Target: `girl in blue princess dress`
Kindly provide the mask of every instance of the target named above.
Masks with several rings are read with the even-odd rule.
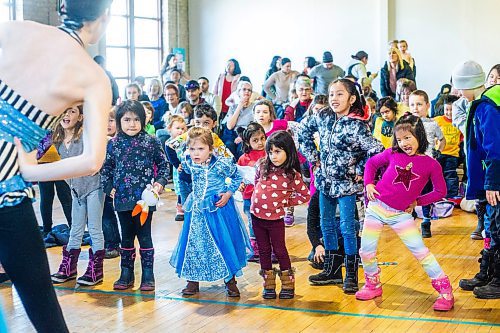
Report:
[[[239,297],[240,293],[236,285],[235,277],[242,275],[242,268],[246,266],[246,261],[252,254],[248,233],[232,197],[233,193],[239,189],[242,180],[232,159],[213,155],[213,142],[212,133],[208,130],[197,126],[189,130],[187,139],[188,153],[182,163],[182,168],[192,176],[193,190],[184,204],[185,219],[179,239],[170,261],[179,277],[184,278],[188,281],[187,286],[181,291],[184,296],[195,295],[199,290],[199,282],[211,282],[224,279],[227,296],[232,297]]]

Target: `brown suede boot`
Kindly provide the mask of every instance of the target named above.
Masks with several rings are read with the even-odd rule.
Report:
[[[228,297],[240,297],[240,293],[238,288],[237,287],[237,283],[235,278],[234,276],[227,282],[225,282],[226,293]]]
[[[190,296],[194,295],[199,292],[199,282],[192,281],[188,281],[187,285],[186,286],[181,292],[183,296]]]
[[[264,279],[263,288],[264,286],[262,298],[266,299],[276,299],[277,295],[276,294],[276,272],[275,268],[270,270],[260,270],[259,273],[263,278]]]
[[[282,286],[282,288],[279,294],[279,298],[282,299],[290,299],[294,298],[295,280],[295,276],[294,278],[295,269],[293,268],[288,269],[290,270],[283,271],[279,271],[279,275],[281,280]]]

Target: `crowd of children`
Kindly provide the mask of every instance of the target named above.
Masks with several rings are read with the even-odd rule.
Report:
[[[473,239],[484,239],[480,271],[474,278],[461,280],[460,287],[482,298],[500,298],[500,232],[499,187],[500,171],[498,122],[500,102],[500,65],[493,67],[486,82],[484,73],[478,63],[464,62],[452,73],[453,89],[439,95],[430,118],[431,105],[427,92],[417,89],[414,81],[404,78],[390,83],[396,90],[395,97],[385,96],[377,100],[376,93],[355,77],[337,78],[327,84],[327,95],[313,94],[313,79],[306,74],[292,75],[289,59],[283,58],[278,66],[287,66],[275,79],[292,77],[289,88],[266,86],[267,96],[275,96],[274,102],[254,92],[248,78],[238,77],[239,83],[224,81],[219,95],[208,95],[208,78],[186,83],[187,101],[181,100],[179,82],[166,82],[163,93],[160,79],[151,80],[147,97],[136,82],[126,86],[126,98],[110,112],[106,161],[98,174],[67,180],[71,193],[71,230],[68,244],[63,247],[61,266],[52,276],[53,283],[63,283],[76,278],[83,233],[87,224],[92,242],[87,270],[76,282],[85,285],[94,285],[104,280],[103,259],[120,256],[121,275],[112,288],[122,290],[133,288],[137,238],[142,267],[141,291],[155,290],[152,225],[155,206],[151,206],[146,214],[135,214],[134,208],[148,186],[158,196],[172,178],[176,195],[176,220],[184,223],[170,261],[177,275],[188,282],[181,294],[190,296],[200,292],[200,282],[224,281],[228,297],[240,297],[236,279],[249,261],[259,262],[264,285],[262,297],[289,299],[295,296],[295,272],[286,246],[285,227],[294,225],[294,206],[308,204],[307,231],[312,247],[309,260],[320,273],[308,276],[312,285],[341,284],[345,294],[354,294],[358,300],[369,300],[382,295],[381,271],[376,258],[377,244],[384,224],[390,226],[422,265],[439,296],[434,305],[435,310],[448,311],[453,308],[454,298],[450,281],[422,240],[431,236],[432,204],[443,199],[456,200],[461,195],[457,170],[461,162],[465,165],[466,197],[477,201],[478,226]],[[53,147],[62,159],[78,155],[83,151],[82,128],[84,114],[81,106],[69,109],[40,147],[40,159]],[[400,41],[406,71],[415,71],[414,59],[406,52],[407,42]],[[421,206],[423,215],[420,232],[414,222],[415,206]],[[246,225],[233,196],[241,191]],[[361,260],[366,284],[359,290],[358,271]],[[281,278],[281,291],[276,293],[276,276]],[[249,172],[252,176],[250,182],[242,175]],[[230,104],[220,110],[221,100]],[[199,86],[204,86],[207,101]],[[278,119],[277,107],[283,119]]]

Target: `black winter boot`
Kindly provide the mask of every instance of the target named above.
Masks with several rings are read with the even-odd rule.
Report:
[[[359,290],[358,285],[358,266],[359,262],[357,256],[358,255],[346,255],[344,261],[345,266],[346,270],[346,276],[344,281],[343,286],[344,293],[349,294],[354,294]]]
[[[500,299],[500,250],[496,250],[494,257],[494,268],[493,277],[491,281],[487,285],[480,287],[476,287],[473,292],[476,297],[482,299]]]
[[[432,237],[431,230],[431,224],[430,219],[428,219],[424,218],[424,222],[421,223],[421,228],[422,238],[428,238]]]
[[[134,263],[136,255],[136,248],[121,248],[121,273],[120,277],[114,284],[112,289],[119,290],[125,290],[131,287],[133,287],[135,279],[134,272]]]
[[[475,287],[479,287],[487,285],[493,277],[493,273],[494,253],[487,249],[483,249],[481,252],[482,257],[478,260],[480,264],[480,268],[478,273],[471,279],[461,279],[459,283],[460,288],[467,291],[473,291]]]
[[[338,251],[326,250],[325,253],[324,267],[323,271],[318,274],[309,276],[309,282],[313,285],[321,285],[338,284],[342,284],[343,282],[342,270],[343,256],[338,253]]]
[[[140,249],[142,272],[141,282],[140,289],[142,291],[153,291],[155,288],[155,282],[153,269],[154,257],[154,249],[153,248],[149,249]]]
[[[484,229],[484,218],[485,217],[481,218],[478,217],[477,225],[475,230],[470,234],[471,239],[476,240],[483,240],[482,233],[482,232]]]

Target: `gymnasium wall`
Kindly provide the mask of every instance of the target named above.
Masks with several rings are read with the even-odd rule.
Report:
[[[304,57],[311,55],[320,61],[324,49],[333,52],[334,63],[345,68],[350,59],[350,55],[361,49],[369,54],[368,70],[379,71],[386,57],[388,39],[406,39],[417,64],[417,83],[419,87],[428,91],[432,97],[442,84],[448,82],[452,68],[462,60],[473,59],[481,63],[486,71],[494,64],[500,62],[500,44],[498,40],[500,0],[421,0],[417,1],[403,0],[360,0],[356,1],[336,0],[298,0],[280,1],[258,0],[249,1],[235,0],[189,0],[189,53],[191,77],[206,75],[212,82],[223,69],[228,58],[236,58],[240,63],[243,73],[251,78],[255,90],[259,91],[272,56],[276,54],[292,58],[292,68],[301,71]],[[377,79],[373,88],[380,89]]]

